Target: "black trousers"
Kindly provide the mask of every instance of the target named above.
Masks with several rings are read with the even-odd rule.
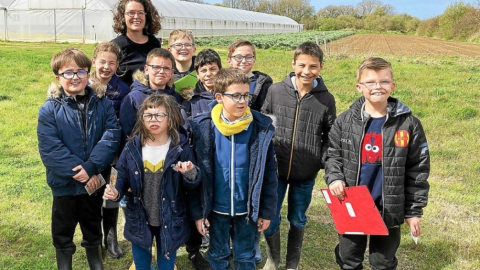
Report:
[[[101,209],[103,201],[102,197],[103,191],[98,191],[92,195],[60,196],[53,198],[52,215],[52,224],[51,224],[53,243],[56,249],[60,250],[65,254],[75,254],[76,248],[73,239],[77,224],[80,224],[83,239],[80,245],[85,248],[94,247],[101,245],[102,238],[101,219]]]
[[[202,240],[202,236],[198,231],[196,228],[195,221],[191,222],[191,231],[190,238],[186,241],[185,245],[186,247],[186,251],[189,253],[197,252],[201,248]]]
[[[400,243],[401,236],[400,233],[400,227],[389,228],[389,236],[370,236],[369,249],[369,261],[372,269],[384,270],[389,269],[397,269],[398,261],[395,255]],[[339,244],[336,246],[335,251],[336,261],[342,269],[363,269],[363,262],[366,249],[368,236],[360,235],[339,235]]]

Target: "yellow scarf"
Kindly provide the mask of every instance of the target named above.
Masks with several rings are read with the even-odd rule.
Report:
[[[236,122],[229,124],[224,122],[221,118],[221,114],[223,110],[223,104],[218,104],[213,107],[211,112],[211,116],[215,126],[224,136],[230,136],[241,132],[246,129],[253,119],[251,112],[248,106],[245,111],[243,116],[239,118]]]

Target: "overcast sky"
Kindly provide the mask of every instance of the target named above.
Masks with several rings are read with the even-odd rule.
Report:
[[[456,2],[460,2],[460,0],[457,1],[441,0],[379,0],[383,3],[392,5],[395,9],[395,13],[406,13],[411,15],[420,19],[425,19],[433,17],[442,14],[447,7],[451,4]],[[328,0],[310,0],[310,4],[315,7],[315,12],[326,6],[331,5],[355,5],[362,0],[334,0],[336,1]],[[210,4],[218,3],[222,3],[222,0],[203,0]],[[464,0],[465,3],[476,3],[476,0]]]

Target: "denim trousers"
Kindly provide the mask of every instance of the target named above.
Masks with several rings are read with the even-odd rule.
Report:
[[[160,241],[160,227],[149,226],[156,241],[157,246],[156,250],[157,254],[157,270],[173,270],[175,266],[176,256],[176,251],[171,252],[168,259],[163,256],[162,245]],[[132,243],[132,252],[136,270],[150,270],[152,261],[152,255],[151,251],[145,249]]]
[[[400,226],[397,227],[389,228],[389,236],[381,236],[371,235],[369,243],[369,262],[372,269],[378,270],[397,269],[398,261],[395,255],[400,243],[401,235]],[[339,235],[339,244],[336,246],[335,251],[336,261],[342,269],[363,269],[363,262],[366,249],[368,236],[364,235]]]
[[[73,240],[76,227],[79,223],[82,234],[82,239],[81,246],[87,248],[93,248],[101,245],[102,238],[101,219],[102,221],[101,210],[103,201],[102,196],[103,192],[96,192],[90,196],[86,194],[82,195],[60,196],[54,196],[52,206],[52,223],[51,227],[53,243],[56,249],[60,250],[65,254],[74,254],[76,250]]]
[[[247,220],[245,215],[237,216],[233,217],[228,215],[223,215],[213,212],[209,215],[210,229],[209,227],[210,237],[210,244],[208,252],[208,260],[213,270],[230,270],[230,250],[229,243],[230,237],[232,242],[234,262],[234,268],[237,270],[255,270],[255,251],[254,247],[255,239],[255,234],[257,227],[255,223],[251,220]]]
[[[298,229],[301,229],[305,227],[307,221],[306,212],[311,202],[313,188],[315,184],[315,179],[310,181],[289,183],[285,181],[278,181],[278,198],[277,211],[275,219],[271,221],[269,228],[264,232],[266,236],[270,236],[276,233],[279,229],[281,221],[281,212],[283,201],[286,195],[287,188],[288,186],[288,208],[287,219],[290,223],[290,225]]]

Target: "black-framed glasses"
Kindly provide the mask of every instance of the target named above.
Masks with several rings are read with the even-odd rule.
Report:
[[[138,17],[142,17],[146,15],[146,12],[142,11],[134,12],[136,11],[127,11],[129,12],[125,12],[124,14],[130,17],[135,17],[136,14]]]
[[[246,55],[244,56],[240,54],[236,54],[238,55],[234,55],[230,57],[232,58],[237,62],[242,62],[244,58],[246,62],[251,62],[255,59],[255,55]]]
[[[249,94],[242,94],[244,95],[237,93],[233,94],[225,93],[224,93],[221,95],[230,97],[234,102],[239,103],[243,100],[243,101],[247,102],[252,99],[253,95]]]
[[[151,65],[147,64],[147,66],[151,67],[153,71],[157,73],[162,72],[162,71],[166,73],[170,73],[173,69],[174,68],[163,66],[155,65]]]
[[[193,43],[183,43],[185,44],[180,43],[176,43],[169,46],[172,48],[173,48],[178,51],[178,50],[182,50],[180,49],[184,48],[188,50],[192,49],[194,45]]]
[[[377,83],[380,87],[384,88],[388,88],[391,87],[392,81],[388,80],[383,80],[379,82],[362,82],[358,83],[361,84],[368,88],[370,90],[374,89],[377,85]]]
[[[151,114],[149,113],[144,113],[142,116],[143,120],[147,122],[151,122],[154,117],[156,121],[160,122],[164,121],[168,114],[164,113]]]
[[[87,77],[88,75],[88,71],[84,70],[80,70],[76,72],[70,71],[66,71],[62,73],[59,73],[58,76],[62,76],[65,79],[69,80],[73,79],[75,75],[80,79],[83,79]]]

